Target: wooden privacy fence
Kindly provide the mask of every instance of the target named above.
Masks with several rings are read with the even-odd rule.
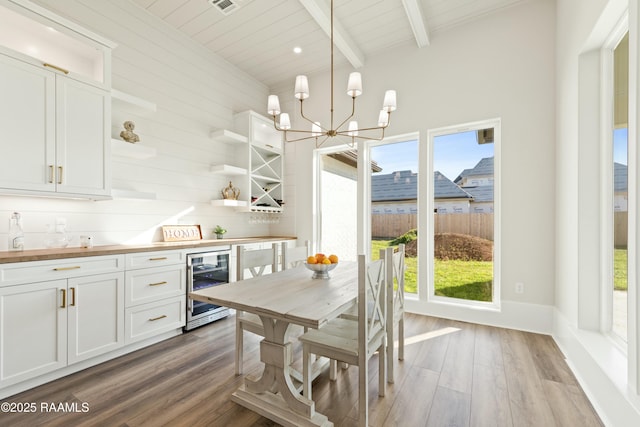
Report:
[[[492,213],[473,213],[437,214],[433,215],[435,233],[455,233],[471,235],[490,240],[493,240],[494,226],[493,220],[494,216]],[[376,238],[393,239],[405,233],[409,230],[417,227],[417,214],[374,214],[372,217],[372,237]]]
[[[627,249],[628,225],[628,212],[624,211],[622,212],[614,212],[614,247],[620,249]]]

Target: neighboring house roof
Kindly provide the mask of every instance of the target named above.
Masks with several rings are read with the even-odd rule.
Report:
[[[388,174],[376,174],[372,175],[371,187],[372,201],[414,200],[417,199],[417,173],[408,170],[398,171]]]
[[[434,174],[434,198],[437,199],[465,198],[472,199],[473,197],[467,192],[461,188],[444,175],[437,170]]]
[[[472,195],[474,202],[493,202],[494,192],[494,187],[493,183],[489,183],[491,184],[481,186],[473,187],[464,187],[465,191]]]
[[[467,177],[480,176],[484,176],[493,175],[494,171],[494,156],[491,157],[483,158],[472,168],[463,170],[460,174],[454,181],[457,185],[461,182],[463,178]]]
[[[398,171],[388,174],[373,174],[371,185],[372,202],[417,200],[417,182],[418,174],[408,170]],[[471,199],[474,197],[470,193],[462,189],[437,170],[434,174],[434,195],[435,199],[452,199],[454,198]]]
[[[614,161],[614,192],[624,192],[628,191],[628,176],[627,165],[621,164]]]

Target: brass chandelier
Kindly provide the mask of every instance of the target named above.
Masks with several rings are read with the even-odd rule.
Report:
[[[289,142],[295,142],[310,139],[315,139],[316,147],[319,147],[330,138],[341,136],[350,138],[350,145],[354,146],[356,138],[366,140],[374,140],[378,141],[384,139],[384,132],[390,123],[391,112],[396,110],[396,90],[387,90],[384,97],[383,106],[379,114],[377,126],[364,128],[359,128],[357,121],[351,120],[355,114],[355,107],[356,97],[362,94],[362,81],[360,72],[350,72],[347,88],[347,93],[352,99],[352,107],[351,114],[338,125],[334,127],[334,27],[333,0],[331,0],[330,11],[331,64],[330,79],[330,127],[326,127],[304,115],[304,100],[309,97],[309,89],[307,77],[303,75],[297,75],[295,82],[294,96],[300,101],[300,114],[302,118],[311,124],[310,130],[292,129],[289,114],[281,113],[279,100],[277,95],[269,95],[267,110],[272,117],[275,129],[284,133],[284,141]],[[305,135],[290,140],[288,133],[295,133]],[[372,136],[376,130],[380,133],[376,136]],[[279,122],[275,119],[279,115]]]

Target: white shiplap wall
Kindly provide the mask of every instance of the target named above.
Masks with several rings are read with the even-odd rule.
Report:
[[[161,240],[158,226],[165,224],[201,224],[206,238],[217,223],[229,230],[227,237],[239,237],[280,233],[293,234],[295,224],[282,219],[279,224],[253,223],[248,213],[237,214],[232,208],[212,207],[209,200],[219,198],[219,192],[228,182],[227,177],[209,174],[210,164],[233,162],[234,148],[208,138],[213,129],[231,128],[234,113],[250,109],[261,112],[268,94],[267,87],[184,36],[129,0],[35,0],[36,3],[117,43],[113,53],[113,88],[156,104],[158,110],[154,112],[118,102],[113,102],[112,135],[117,137],[125,120],[134,120],[141,144],[157,149],[157,157],[141,160],[112,156],[113,187],[156,194],[156,200],[117,199],[99,202],[28,197],[0,196],[0,235],[7,235],[9,214],[15,210],[23,214],[25,233],[25,246],[30,249],[44,247],[46,224],[54,222],[56,217],[66,217],[69,234],[76,238],[71,245],[77,245],[79,234],[92,234],[96,244],[147,242]],[[0,250],[7,250],[7,238],[0,240]]]

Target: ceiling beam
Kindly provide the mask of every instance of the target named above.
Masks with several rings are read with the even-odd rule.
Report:
[[[354,68],[359,68],[364,65],[365,57],[355,42],[354,42],[334,15],[334,43],[340,52],[344,55]],[[331,34],[331,12],[329,6],[323,0],[299,0],[312,17],[329,37]]]
[[[415,38],[418,46],[420,48],[427,46],[430,44],[427,26],[423,16],[419,2],[419,0],[402,0],[403,5]]]

